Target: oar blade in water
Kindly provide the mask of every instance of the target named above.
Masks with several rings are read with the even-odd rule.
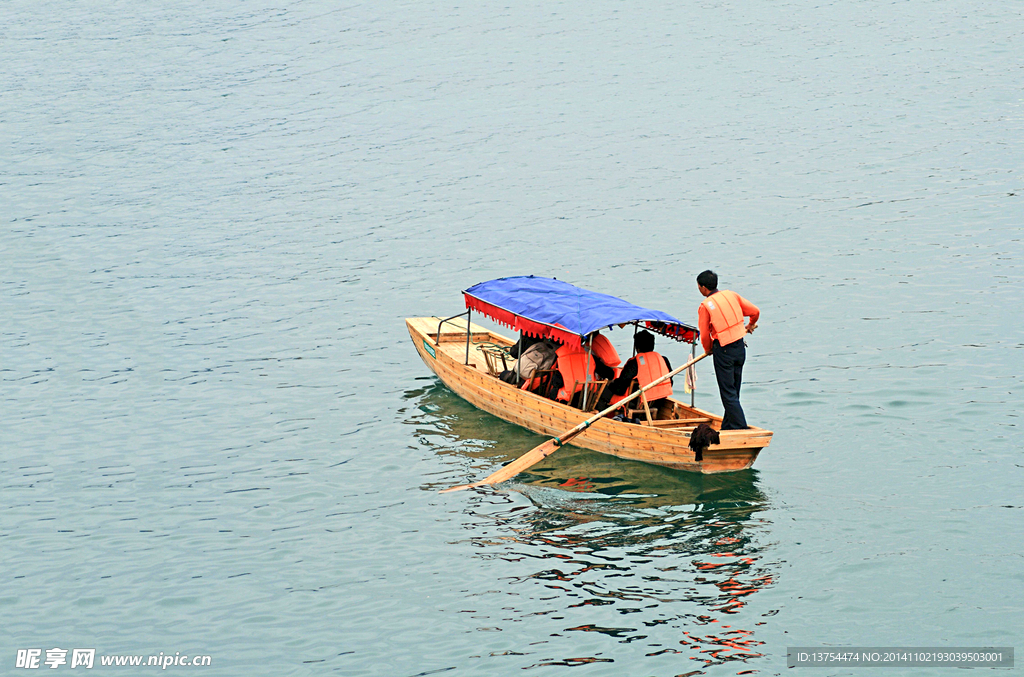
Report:
[[[559,448],[555,439],[551,439],[519,457],[514,461],[506,465],[483,480],[471,484],[461,485],[442,490],[438,493],[447,493],[481,486],[495,484],[508,480],[548,456]]]

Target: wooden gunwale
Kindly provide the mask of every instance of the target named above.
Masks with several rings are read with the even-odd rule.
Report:
[[[479,341],[509,346],[513,341],[475,324],[471,326],[470,365],[466,366],[466,326],[464,318],[459,324],[449,321],[443,326],[439,341],[437,334],[438,317],[407,318],[408,330],[421,359],[451,390],[478,408],[541,435],[554,437],[578,424],[592,415],[507,384],[487,373]],[[703,462],[697,463],[688,445],[691,427],[643,426],[605,418],[598,421],[572,441],[573,445],[621,458],[706,474],[736,471],[751,467],[761,450],[770,443],[772,432],[754,427],[740,431],[720,431],[721,444],[711,446],[703,455]],[[683,418],[707,418],[717,430],[722,419],[709,412],[683,404],[673,399]]]

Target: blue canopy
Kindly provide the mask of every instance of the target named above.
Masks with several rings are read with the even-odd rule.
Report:
[[[555,279],[535,276],[518,276],[497,279],[477,284],[464,291],[466,307],[478,311],[500,323],[533,336],[555,338],[560,341],[578,345],[583,337],[599,330],[626,323],[642,323],[651,330],[677,340],[695,342],[698,334],[697,329],[664,312],[639,307],[616,297],[583,289]]]

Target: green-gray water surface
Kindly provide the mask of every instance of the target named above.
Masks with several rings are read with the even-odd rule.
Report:
[[[211,655],[211,666],[187,669],[201,675],[512,675],[635,676],[784,674],[788,646],[1024,646],[1024,458],[1021,431],[1024,79],[1020,58],[1024,19],[1017,4],[984,0],[572,3],[88,2],[10,0],[0,4],[0,568],[0,674],[34,674],[15,667],[18,649],[94,648],[99,655]],[[748,352],[743,399],[749,421],[776,433],[752,471],[705,478],[567,448],[501,488],[439,495],[437,489],[479,478],[543,440],[476,410],[439,384],[415,354],[403,318],[461,312],[461,289],[495,276],[546,274],[696,321],[696,274],[707,267],[763,311]],[[700,366],[696,404],[720,413],[711,364]],[[954,674],[952,669],[902,668],[885,675]],[[796,668],[800,674],[879,674],[873,671]],[[658,344],[676,365],[689,353],[682,345]],[[96,660],[95,674],[132,674]],[[608,334],[625,353],[628,332]]]

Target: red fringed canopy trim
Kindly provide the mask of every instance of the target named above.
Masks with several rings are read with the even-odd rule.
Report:
[[[465,301],[467,309],[477,310],[494,321],[515,331],[538,338],[551,338],[561,343],[572,346],[581,346],[583,338],[559,325],[551,325],[531,320],[472,296],[464,293]]]

